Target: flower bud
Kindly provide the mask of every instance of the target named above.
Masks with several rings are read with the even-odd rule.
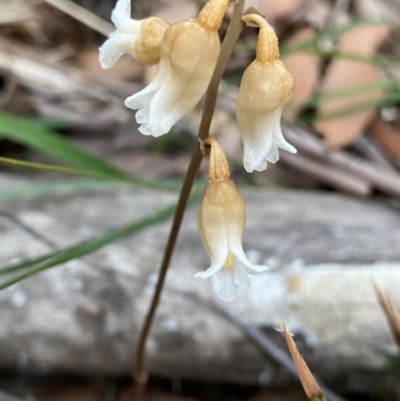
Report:
[[[247,172],[266,170],[267,162],[275,163],[279,158],[278,147],[293,153],[297,150],[285,140],[281,130],[280,123],[283,107],[291,98],[294,84],[292,76],[285,66],[279,59],[279,50],[277,37],[274,31],[264,18],[256,14],[246,14],[242,19],[247,22],[253,22],[260,26],[256,52],[256,58],[245,71],[243,75],[238,95],[236,113],[244,148],[244,166]]]
[[[126,99],[125,103],[127,107],[138,110],[136,114],[136,120],[141,125],[139,129],[144,135],[160,136],[168,132],[171,128],[183,115],[197,104],[205,92],[215,68],[220,49],[220,42],[217,30],[220,26],[228,0],[210,0],[200,12],[197,18],[183,21],[172,25],[167,29],[160,45],[160,61],[158,70],[155,78],[146,88]]]
[[[141,34],[135,42],[134,47],[132,50],[132,56],[138,61],[147,65],[153,65],[159,62],[160,56],[160,44],[163,37],[170,24],[158,17],[151,17],[146,19],[142,20],[141,30]]]
[[[214,291],[220,298],[226,301],[233,300],[237,286],[249,287],[250,281],[248,274],[255,274],[267,269],[267,266],[255,266],[250,263],[243,251],[242,240],[246,215],[244,202],[236,186],[230,178],[229,168],[223,151],[215,139],[207,138],[204,142],[211,146],[209,168],[209,182],[205,189],[199,210],[198,219],[198,225],[199,233],[205,248],[211,260],[211,266],[203,272],[196,273],[195,277],[202,278],[211,277],[211,284]]]

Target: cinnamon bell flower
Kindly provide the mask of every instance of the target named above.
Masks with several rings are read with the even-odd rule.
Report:
[[[210,0],[203,8],[195,19],[189,19],[172,25],[167,29],[160,45],[160,59],[157,74],[153,81],[141,91],[127,98],[124,104],[128,107],[137,110],[136,119],[140,126],[139,131],[143,134],[157,137],[169,132],[172,126],[187,112],[197,104],[205,92],[212,76],[220,50],[220,43],[218,32],[229,0]]]
[[[240,86],[237,102],[236,115],[243,142],[244,152],[244,167],[247,172],[262,171],[267,168],[267,162],[275,163],[279,158],[278,147],[292,153],[296,153],[296,149],[284,139],[280,124],[283,107],[291,98],[294,83],[293,77],[279,58],[278,40],[273,29],[264,18],[257,14],[247,14],[242,17],[242,21],[255,23],[260,27],[256,52],[256,58],[244,72]]]
[[[112,21],[116,27],[116,29],[99,49],[99,60],[102,68],[107,69],[111,68],[124,54],[129,54],[138,61],[147,65],[152,65],[158,63],[160,56],[160,43],[166,31],[170,24],[158,17],[152,17],[141,20],[135,20],[131,18],[131,0],[118,0],[111,16]]]
[[[256,274],[268,269],[267,265],[253,265],[246,256],[243,250],[242,243],[246,214],[244,202],[236,186],[230,178],[229,166],[222,149],[214,138],[206,138],[205,144],[211,146],[209,166],[209,182],[206,186],[199,210],[198,219],[198,225],[199,233],[205,248],[211,260],[211,266],[205,271],[196,273],[194,277],[206,279],[210,277],[213,290],[223,301],[230,301],[234,298],[237,287],[249,287],[251,283],[249,274]]]

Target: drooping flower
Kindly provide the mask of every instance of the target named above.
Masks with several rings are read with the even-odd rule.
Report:
[[[197,104],[205,92],[210,80],[216,64],[220,49],[220,43],[218,32],[225,10],[229,0],[210,0],[202,9],[196,19],[190,19],[171,25],[166,32],[160,44],[160,60],[158,70],[155,78],[146,88],[126,99],[125,103],[127,107],[137,110],[136,119],[140,126],[139,131],[146,135],[151,135],[157,137],[167,133],[171,128],[183,115]]]
[[[223,301],[230,301],[234,298],[237,287],[249,287],[251,283],[249,274],[256,274],[268,269],[267,265],[253,265],[248,259],[243,251],[242,240],[246,217],[245,204],[236,186],[230,178],[229,166],[222,150],[214,138],[206,138],[205,143],[211,146],[209,168],[209,182],[206,187],[199,210],[198,219],[198,225],[199,233],[205,248],[211,260],[211,266],[205,271],[196,273],[195,277],[205,279],[211,277],[211,284],[214,291]]]
[[[294,84],[292,76],[285,66],[279,59],[278,40],[273,29],[264,18],[256,14],[247,14],[242,17],[243,21],[256,23],[260,28],[256,52],[256,58],[245,71],[242,78],[237,101],[236,115],[243,142],[244,152],[244,167],[247,172],[262,171],[267,168],[267,162],[275,163],[279,158],[278,147],[292,153],[296,153],[296,149],[284,139],[280,124],[283,107],[291,98]]]
[[[131,0],[118,0],[111,16],[112,21],[117,29],[111,34],[109,38],[99,49],[99,60],[102,68],[107,69],[112,67],[124,54],[128,54],[143,64],[150,65],[158,63],[160,57],[160,53],[159,49],[161,41],[170,24],[158,17],[152,17],[141,20],[135,20],[131,18]]]

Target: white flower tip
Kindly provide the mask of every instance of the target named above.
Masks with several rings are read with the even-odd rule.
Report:
[[[112,13],[111,19],[114,24],[117,28],[119,28],[123,27],[124,23],[125,23],[130,20],[131,16],[131,0],[118,0]]]
[[[266,159],[256,162],[250,158],[245,158],[244,161],[244,167],[246,171],[246,172],[251,173],[255,171],[263,171],[267,169],[267,161]]]
[[[270,267],[266,265],[254,265],[248,270],[248,274],[256,274],[264,272],[270,270]]]
[[[194,278],[201,279],[205,279],[209,278],[212,274],[211,272],[211,274],[207,272],[207,269],[206,271],[198,272],[194,275]]]
[[[233,300],[235,296],[236,290],[236,286],[234,283],[234,273],[230,270],[219,270],[216,274],[212,275],[211,280],[211,285],[213,290],[217,296],[225,302],[229,302]]]
[[[108,69],[112,68],[115,64],[121,57],[123,53],[117,48],[113,46],[113,43],[108,40],[99,48],[99,62],[102,68],[104,69]]]

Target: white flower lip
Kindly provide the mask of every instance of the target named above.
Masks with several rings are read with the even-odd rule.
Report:
[[[246,215],[245,204],[236,186],[230,178],[229,166],[222,149],[215,139],[209,137],[204,140],[205,144],[211,145],[208,175],[209,179],[200,205],[198,217],[198,226],[200,237],[211,260],[211,266],[205,271],[196,273],[194,277],[205,279],[211,277],[211,284],[214,291],[223,301],[230,301],[234,298],[237,287],[249,287],[251,282],[249,276],[268,270],[268,266],[254,265],[248,260],[243,250],[242,241]]]
[[[126,53],[130,54],[136,41],[139,37],[141,33],[141,28],[143,21],[138,21],[131,19],[131,0],[118,0],[112,14],[111,19],[114,24],[116,29],[99,49],[99,61],[103,69],[108,69],[114,66],[115,63]]]
[[[276,163],[279,159],[279,153],[278,148],[282,149],[294,154],[298,151],[284,139],[280,123],[282,112],[282,107],[279,107],[274,110],[256,119],[246,121],[242,118],[240,124],[241,128],[244,154],[243,160],[245,170],[250,173],[254,171],[264,171],[267,167],[267,162]]]
[[[235,238],[230,240],[225,238],[226,244],[226,258],[221,258],[222,254],[216,250],[211,254],[211,266],[205,271],[196,273],[194,277],[205,279],[211,277],[211,284],[214,291],[221,299],[228,302],[233,300],[236,294],[236,290],[238,287],[249,288],[251,284],[251,279],[249,275],[252,275],[263,272],[269,269],[268,266],[251,264],[242,249],[241,240],[235,242]],[[224,266],[227,257],[231,251],[232,265],[228,267]],[[224,242],[224,238],[220,239]]]
[[[267,162],[276,163],[279,158],[278,147],[292,153],[297,153],[296,149],[284,139],[280,124],[283,107],[291,98],[293,89],[293,78],[285,66],[279,59],[279,51],[278,40],[273,29],[262,16],[255,14],[245,14],[242,19],[246,22],[256,23],[260,27],[257,45],[256,58],[246,69],[243,75],[238,95],[236,113],[238,123],[242,138],[244,150],[244,167],[247,172],[262,171],[267,168]]]
[[[219,38],[217,32],[207,31],[195,20],[188,20],[169,26],[160,45],[160,60],[156,76],[152,82],[141,91],[127,98],[124,104],[129,108],[137,110],[136,119],[140,126],[139,131],[143,134],[157,137],[168,133],[173,125],[198,103],[206,90],[216,64],[220,47]]]

